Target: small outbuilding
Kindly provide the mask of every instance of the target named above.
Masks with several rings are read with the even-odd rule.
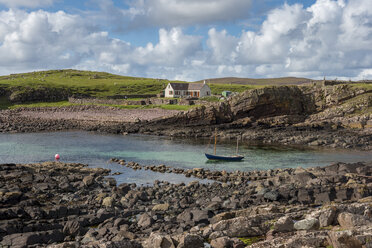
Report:
[[[212,95],[211,94],[211,90],[209,86],[205,82],[203,83],[169,83],[166,88],[165,91],[165,97],[182,97],[186,98],[188,97],[195,98],[199,98]]]
[[[232,93],[231,91],[223,91],[222,94],[222,96],[226,98],[230,96]]]

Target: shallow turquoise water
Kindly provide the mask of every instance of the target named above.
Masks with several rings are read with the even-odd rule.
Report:
[[[56,153],[60,154],[62,162],[75,162],[86,163],[91,166],[109,168],[114,172],[118,171],[124,174],[115,177],[120,182],[152,183],[154,179],[176,182],[187,182],[195,179],[188,179],[180,175],[154,173],[147,171],[134,171],[125,167],[107,162],[112,157],[138,162],[143,165],[160,164],[182,168],[190,168],[201,167],[216,170],[248,170],[293,167],[323,166],[336,162],[372,161],[372,153],[352,150],[308,149],[303,149],[284,147],[263,147],[244,144],[240,145],[239,153],[246,157],[242,162],[209,162],[204,155],[208,140],[172,139],[165,137],[137,135],[111,135],[76,131],[74,132],[28,133],[14,134],[0,134],[0,163],[26,163],[48,161],[53,160]],[[219,154],[226,155],[235,153],[235,142],[218,144],[217,150]],[[208,152],[213,152],[211,147]]]

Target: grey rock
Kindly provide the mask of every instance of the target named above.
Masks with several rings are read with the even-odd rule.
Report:
[[[279,193],[276,191],[268,191],[270,192],[266,192],[264,195],[264,198],[270,200],[270,201],[274,201],[278,200],[279,196]]]
[[[320,227],[324,227],[332,225],[334,223],[336,215],[336,210],[332,208],[330,208],[321,212],[320,216],[319,217],[319,221]]]
[[[274,232],[290,232],[294,230],[294,223],[292,218],[288,216],[284,216],[280,218],[279,218],[277,222],[276,221],[273,227]]]
[[[154,222],[153,218],[146,213],[143,214],[139,217],[138,222],[137,224],[143,228],[147,228],[151,226]]]
[[[219,237],[219,238],[212,240],[211,243],[210,242],[212,248],[233,248],[233,246],[234,242],[228,237]]]
[[[367,225],[369,224],[372,225],[371,221],[368,220],[365,216],[359,215],[354,214],[346,212],[343,212],[338,215],[337,219],[339,223],[342,228],[350,229],[358,227],[358,226]]]
[[[162,235],[158,233],[151,233],[149,237],[143,244],[143,248],[176,248],[176,245],[174,240],[168,235]]]
[[[87,229],[81,226],[81,225],[78,221],[74,220],[70,220],[72,221],[67,221],[65,225],[64,224],[63,233],[66,235],[74,237],[79,236],[85,235],[85,234],[87,231]]]
[[[187,234],[183,236],[182,236],[178,245],[177,248],[204,248],[204,242],[203,238],[198,235],[191,234]]]
[[[297,222],[294,224],[294,228],[297,230],[314,230],[319,228],[319,220],[314,218],[310,218],[302,220],[301,220]]]

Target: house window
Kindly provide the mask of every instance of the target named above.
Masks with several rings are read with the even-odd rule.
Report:
[[[207,91],[206,94],[208,97],[210,95],[209,91]]]
[[[173,95],[173,91],[169,91],[169,95]]]

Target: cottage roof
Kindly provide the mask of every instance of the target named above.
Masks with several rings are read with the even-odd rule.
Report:
[[[174,91],[175,90],[188,90],[188,85],[190,84],[186,83],[170,83],[170,84]]]
[[[170,84],[174,90],[201,90],[201,88],[202,88],[204,84],[198,83],[170,83]]]

